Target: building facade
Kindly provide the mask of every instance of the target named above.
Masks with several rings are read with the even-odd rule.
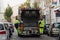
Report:
[[[0,0],[0,20],[1,22],[4,18],[3,7],[3,0]]]

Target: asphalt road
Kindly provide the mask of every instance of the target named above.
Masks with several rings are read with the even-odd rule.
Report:
[[[13,40],[57,40],[57,37],[50,37],[46,35],[42,35],[41,37],[22,37],[14,36],[10,39]]]
[[[21,37],[18,37],[16,29],[15,30],[15,31],[10,39],[11,40],[58,40],[57,37],[52,37],[45,35],[41,35],[41,37],[23,37],[25,38]]]

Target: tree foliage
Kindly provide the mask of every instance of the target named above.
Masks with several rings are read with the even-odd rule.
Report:
[[[26,6],[29,7],[30,7],[30,0],[27,0],[26,2]]]
[[[8,4],[8,6],[5,11],[4,16],[5,19],[9,22],[11,22],[11,17],[13,13],[12,9]]]
[[[34,2],[34,8],[37,8],[38,7],[38,3],[36,2]]]

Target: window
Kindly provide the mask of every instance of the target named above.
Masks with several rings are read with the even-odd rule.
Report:
[[[59,25],[60,24],[55,24],[55,27],[58,27]]]
[[[29,11],[24,12],[27,14],[29,14]]]
[[[36,15],[36,11],[25,11],[25,16],[31,16],[29,17]]]
[[[46,28],[49,28],[49,25],[46,25]]]
[[[39,16],[39,11],[37,10],[26,10],[22,11],[21,17],[24,18],[30,18],[34,17],[34,18]]]
[[[59,4],[60,4],[60,0],[59,0]]]
[[[56,23],[55,26],[56,28],[60,28],[60,24],[58,23]]]
[[[30,21],[36,21],[40,19],[40,15],[39,10],[23,10],[21,14],[21,20],[25,22]]]
[[[4,30],[3,24],[0,24],[0,30]]]
[[[8,28],[8,24],[4,24],[6,31]]]
[[[56,17],[60,17],[60,10],[55,10]]]

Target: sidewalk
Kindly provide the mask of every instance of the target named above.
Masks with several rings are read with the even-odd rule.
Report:
[[[14,31],[13,35],[12,35],[10,40],[18,40],[18,36],[16,28],[14,26]]]

